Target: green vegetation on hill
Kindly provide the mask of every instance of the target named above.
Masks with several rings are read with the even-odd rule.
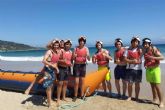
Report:
[[[8,41],[4,41],[0,40],[0,51],[5,51],[18,50],[32,50],[39,49],[41,48],[34,47],[27,45],[13,42]]]

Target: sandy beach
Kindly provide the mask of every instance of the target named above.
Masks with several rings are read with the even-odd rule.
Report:
[[[88,97],[86,101],[82,102],[80,99],[74,103],[71,100],[71,98],[68,98],[68,102],[60,102],[63,104],[80,105],[72,109],[75,110],[123,110],[160,110],[160,109],[157,104],[153,104],[151,103],[152,97],[150,86],[146,81],[145,76],[145,70],[143,67],[143,79],[141,85],[141,89],[139,97],[142,100],[139,102],[134,101],[130,101],[120,100],[122,99],[111,98],[99,95],[93,96]],[[45,105],[45,98],[44,96],[36,95],[26,95],[22,93],[15,92],[9,91],[5,91],[0,89],[0,110],[46,110],[50,110],[50,109],[54,110],[59,109],[54,104],[53,107],[49,108],[48,109]],[[29,61],[25,62],[17,62],[1,61],[0,65],[0,69],[6,70],[23,71],[28,72],[26,71],[31,71],[35,72],[40,71],[43,65],[41,62],[33,62]],[[111,62],[110,65],[112,77],[111,84],[112,82],[112,91],[115,96],[116,90],[114,83],[114,77],[113,72],[115,65]],[[164,94],[165,90],[165,86],[164,88],[162,85],[165,85],[165,68],[164,70],[165,64],[161,62],[162,78],[162,82],[161,87]],[[87,66],[87,72],[93,71],[97,70],[97,66],[90,63]]]

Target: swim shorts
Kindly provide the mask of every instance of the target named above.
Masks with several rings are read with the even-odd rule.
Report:
[[[86,64],[74,64],[73,69],[73,76],[76,77],[85,77],[86,75]]]
[[[107,66],[98,66],[98,71],[106,68],[109,70],[107,74],[106,75],[105,80],[108,81],[112,78],[111,77],[110,71]]]
[[[160,67],[154,67],[150,68],[147,68],[146,71],[146,80],[151,83],[161,83],[161,72]]]
[[[114,70],[114,76],[116,80],[123,79],[121,80],[125,80],[126,74],[126,66],[125,65],[123,66],[117,65]]]

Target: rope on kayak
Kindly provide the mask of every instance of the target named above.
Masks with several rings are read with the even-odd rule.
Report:
[[[89,93],[90,87],[89,87],[87,88],[82,100],[78,103],[77,104],[73,103],[69,104],[63,104],[58,107],[58,110],[70,110],[81,105],[82,104],[86,102],[93,97],[86,98],[87,93]],[[97,95],[97,91],[96,93],[92,96],[96,96]]]

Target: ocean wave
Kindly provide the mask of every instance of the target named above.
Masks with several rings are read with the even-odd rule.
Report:
[[[12,57],[0,56],[0,60],[7,61],[42,61],[43,60],[43,56],[35,57],[28,57],[30,56],[22,57]],[[165,63],[165,60],[161,60],[160,63]],[[87,63],[92,63],[91,59],[90,61],[87,61]],[[113,60],[109,62],[111,63],[115,62],[113,61]],[[144,61],[143,60],[143,62],[144,62]]]
[[[0,60],[7,61],[42,61],[43,57],[44,56],[36,57],[28,57],[30,56],[24,57],[12,57],[0,56]]]

